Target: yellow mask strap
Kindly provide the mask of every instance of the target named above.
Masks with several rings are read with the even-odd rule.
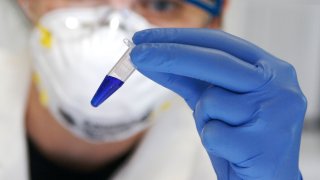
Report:
[[[52,35],[52,33],[46,28],[40,24],[35,25],[40,32],[40,43],[44,48],[51,49],[53,40]]]
[[[39,100],[41,105],[45,107],[49,106],[48,105],[48,102],[49,100],[47,92],[44,90],[40,90],[40,88],[38,88],[39,92]],[[34,72],[32,76],[32,80],[34,84],[38,87],[40,87],[41,81],[40,75],[38,73]]]

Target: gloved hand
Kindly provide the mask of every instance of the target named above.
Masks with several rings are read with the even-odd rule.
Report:
[[[133,39],[136,45],[131,54],[132,61],[140,72],[156,82],[168,88],[182,96],[193,110],[197,128],[203,143],[209,155],[219,180],[255,179],[264,180],[295,180],[302,179],[298,165],[301,133],[306,109],[306,100],[299,87],[294,68],[289,64],[269,54],[260,48],[241,39],[220,31],[205,29],[155,29],[136,33]]]

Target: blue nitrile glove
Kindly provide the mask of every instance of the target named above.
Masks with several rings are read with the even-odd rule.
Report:
[[[295,180],[302,179],[298,165],[301,133],[306,109],[306,100],[300,89],[294,68],[289,64],[269,54],[263,50],[241,39],[220,31],[205,29],[155,29],[136,33],[133,39],[136,45],[131,54],[132,61],[139,71],[151,79],[168,88],[182,96],[193,110],[197,128],[203,143],[209,155],[219,180],[255,179],[264,180]]]

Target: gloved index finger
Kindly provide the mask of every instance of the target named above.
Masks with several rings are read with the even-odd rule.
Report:
[[[219,86],[232,91],[243,93],[252,91],[262,86],[268,81],[269,77],[266,77],[262,69],[251,64],[240,60],[239,59],[221,51],[187,45],[175,44],[158,43],[156,44],[147,44],[137,45],[133,50],[131,54],[131,59],[139,71],[143,71],[167,73],[191,78],[207,82],[211,84]]]
[[[135,44],[150,43],[171,43],[184,44],[215,49],[226,52],[244,61],[254,64],[259,60],[264,51],[258,47],[244,40],[230,34],[217,30],[210,29],[178,28],[160,28],[158,29],[151,29],[138,32],[134,35],[133,40]]]

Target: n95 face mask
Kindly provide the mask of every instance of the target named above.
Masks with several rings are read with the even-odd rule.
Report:
[[[139,72],[135,72],[122,88],[118,91],[100,107],[97,110],[90,105],[90,101],[98,86],[104,78],[107,73],[116,63],[127,48],[122,41],[125,38],[131,38],[134,32],[151,27],[142,17],[128,10],[122,11],[115,11],[106,7],[101,7],[97,8],[76,8],[64,9],[51,12],[43,17],[35,29],[32,36],[31,41],[35,72],[37,73],[40,80],[37,86],[40,92],[43,106],[46,105],[55,118],[59,122],[74,134],[79,137],[92,142],[106,142],[119,141],[130,137],[148,127],[151,123],[148,117],[157,101],[161,99],[167,91],[163,88],[143,76]]]

